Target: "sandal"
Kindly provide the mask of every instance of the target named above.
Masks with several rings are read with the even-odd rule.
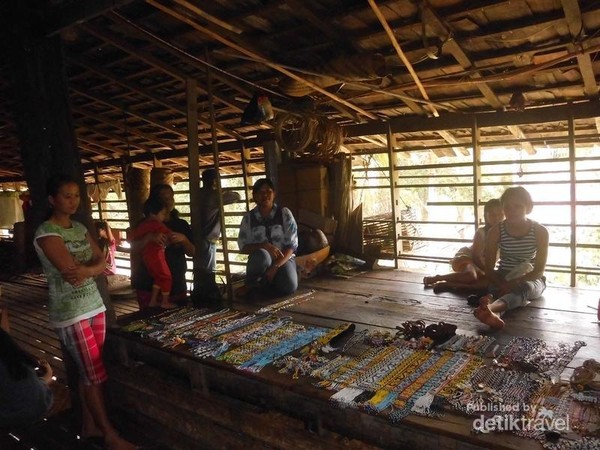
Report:
[[[425,329],[425,322],[422,320],[415,321],[404,321],[401,327],[395,327],[401,331],[403,335],[405,339],[417,338],[422,337]]]

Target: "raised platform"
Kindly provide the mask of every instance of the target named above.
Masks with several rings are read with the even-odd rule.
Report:
[[[114,403],[130,421],[141,425],[159,442],[172,449],[219,448],[280,448],[284,449],[321,448],[509,449],[542,448],[538,442],[511,434],[472,434],[473,419],[450,412],[439,419],[411,415],[395,425],[382,417],[351,409],[339,409],[328,400],[333,392],[315,387],[309,378],[293,379],[268,366],[258,373],[243,372],[216,360],[195,358],[182,345],[168,350],[129,333],[111,331],[108,342],[112,352],[110,391]],[[597,303],[598,291],[549,288],[544,296],[527,307],[507,314],[505,331],[491,333],[472,316],[472,309],[461,296],[450,294],[435,294],[421,285],[422,275],[392,270],[371,271],[349,279],[316,278],[305,280],[297,296],[314,289],[310,297],[277,313],[292,316],[297,323],[333,328],[342,322],[354,322],[357,331],[368,329],[395,330],[403,321],[421,319],[428,323],[443,321],[457,325],[459,334],[493,334],[500,343],[506,343],[514,336],[539,337],[551,344],[584,340],[588,345],[580,350],[563,374],[563,379],[586,359],[600,355],[600,329],[592,306]],[[284,300],[258,298],[252,301],[236,302],[233,307],[247,312]],[[123,318],[128,321],[138,318],[138,314]]]

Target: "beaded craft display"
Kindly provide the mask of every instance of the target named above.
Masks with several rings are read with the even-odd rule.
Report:
[[[565,368],[572,360],[577,352],[581,347],[587,345],[582,341],[576,341],[572,346],[565,343],[560,343],[556,346],[552,347],[541,339],[526,337],[514,337],[501,351],[495,363],[501,367],[506,367],[515,368],[529,372],[534,372],[552,379],[556,382]]]
[[[394,423],[412,414],[439,418],[448,407],[472,417],[496,418],[516,413],[529,420],[570,418],[573,431],[583,434],[597,433],[600,422],[598,391],[587,389],[597,385],[587,381],[591,372],[593,382],[600,368],[596,361],[588,360],[571,379],[573,385],[556,383],[562,371],[585,343],[549,345],[541,339],[515,337],[495,355],[499,347],[494,337],[455,335],[456,327],[441,322],[429,328],[423,321],[405,322],[395,334],[389,331],[354,331],[355,325],[346,323],[332,329],[295,324],[291,317],[281,317],[267,312],[283,309],[311,297],[309,293],[279,303],[267,310],[253,314],[227,309],[217,311],[189,308],[167,311],[148,319],[134,322],[122,328],[166,347],[184,346],[195,356],[201,358],[211,357],[246,371],[257,372],[270,363],[295,379],[305,376],[316,379],[316,386],[333,391],[330,400],[338,406],[355,408],[386,417]],[[548,427],[513,431],[520,436],[542,440],[554,449],[577,448],[570,442],[571,447],[562,447],[548,441]],[[596,448],[597,440],[588,438],[579,441],[590,448]],[[496,358],[486,364],[483,357]]]

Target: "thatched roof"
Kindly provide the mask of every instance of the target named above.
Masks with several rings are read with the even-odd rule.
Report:
[[[60,34],[63,43],[72,116],[82,160],[86,165],[130,155],[146,159],[151,152],[166,158],[165,167],[186,168],[186,79],[196,79],[199,110],[199,143],[208,147],[212,140],[210,113],[211,99],[216,121],[216,135],[224,150],[236,148],[243,142],[251,147],[258,133],[272,133],[276,121],[242,125],[241,116],[256,91],[267,95],[276,113],[309,111],[345,127],[400,118],[443,118],[454,114],[511,111],[546,113],[548,107],[570,103],[600,109],[597,102],[600,73],[600,2],[595,0],[281,0],[198,0],[94,1],[55,0],[43,2],[13,0],[0,5],[0,14],[11,21],[3,29],[5,44],[24,31],[38,38]],[[22,178],[19,137],[14,117],[10,60],[3,60],[0,69],[0,181]],[[552,133],[534,126],[508,126],[502,139]],[[346,144],[350,150],[385,144],[381,137],[360,138],[350,131]],[[441,132],[431,144],[461,142],[461,136]],[[587,135],[597,135],[600,122],[592,117],[585,124]],[[407,133],[406,139],[418,139],[420,135]]]

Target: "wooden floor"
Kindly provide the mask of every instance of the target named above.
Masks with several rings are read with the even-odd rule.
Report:
[[[596,290],[549,287],[542,298],[533,302],[527,307],[505,314],[506,328],[499,332],[492,332],[473,317],[472,310],[463,296],[452,293],[435,294],[429,289],[424,289],[421,282],[423,275],[399,270],[376,270],[355,275],[348,279],[321,277],[303,281],[297,295],[315,290],[308,300],[285,309],[285,314],[291,315],[299,322],[333,327],[341,321],[356,323],[357,330],[376,327],[394,331],[406,320],[422,319],[427,323],[443,321],[457,325],[459,334],[492,334],[502,343],[514,336],[540,337],[550,343],[584,341],[588,344],[580,350],[571,364],[563,374],[563,378],[568,378],[571,370],[587,359],[600,356],[600,329],[595,312],[600,291]],[[59,344],[54,333],[47,325],[47,287],[43,278],[35,275],[13,276],[2,281],[2,295],[0,306],[9,308],[11,320],[11,334],[22,347],[37,357],[47,359],[53,368],[59,386],[66,385],[66,376]],[[73,432],[67,434],[65,422],[58,419],[52,419],[43,426],[55,430],[62,428],[64,436],[62,445],[46,448],[83,448],[73,437]],[[137,303],[130,295],[112,299],[118,316],[123,316],[137,311]],[[234,302],[234,308],[250,311],[282,300],[254,299]],[[69,401],[59,395],[59,404],[54,411],[56,418],[69,409]],[[5,435],[0,437],[0,448],[34,448],[30,446],[6,447],[8,442],[15,446],[14,439]]]

